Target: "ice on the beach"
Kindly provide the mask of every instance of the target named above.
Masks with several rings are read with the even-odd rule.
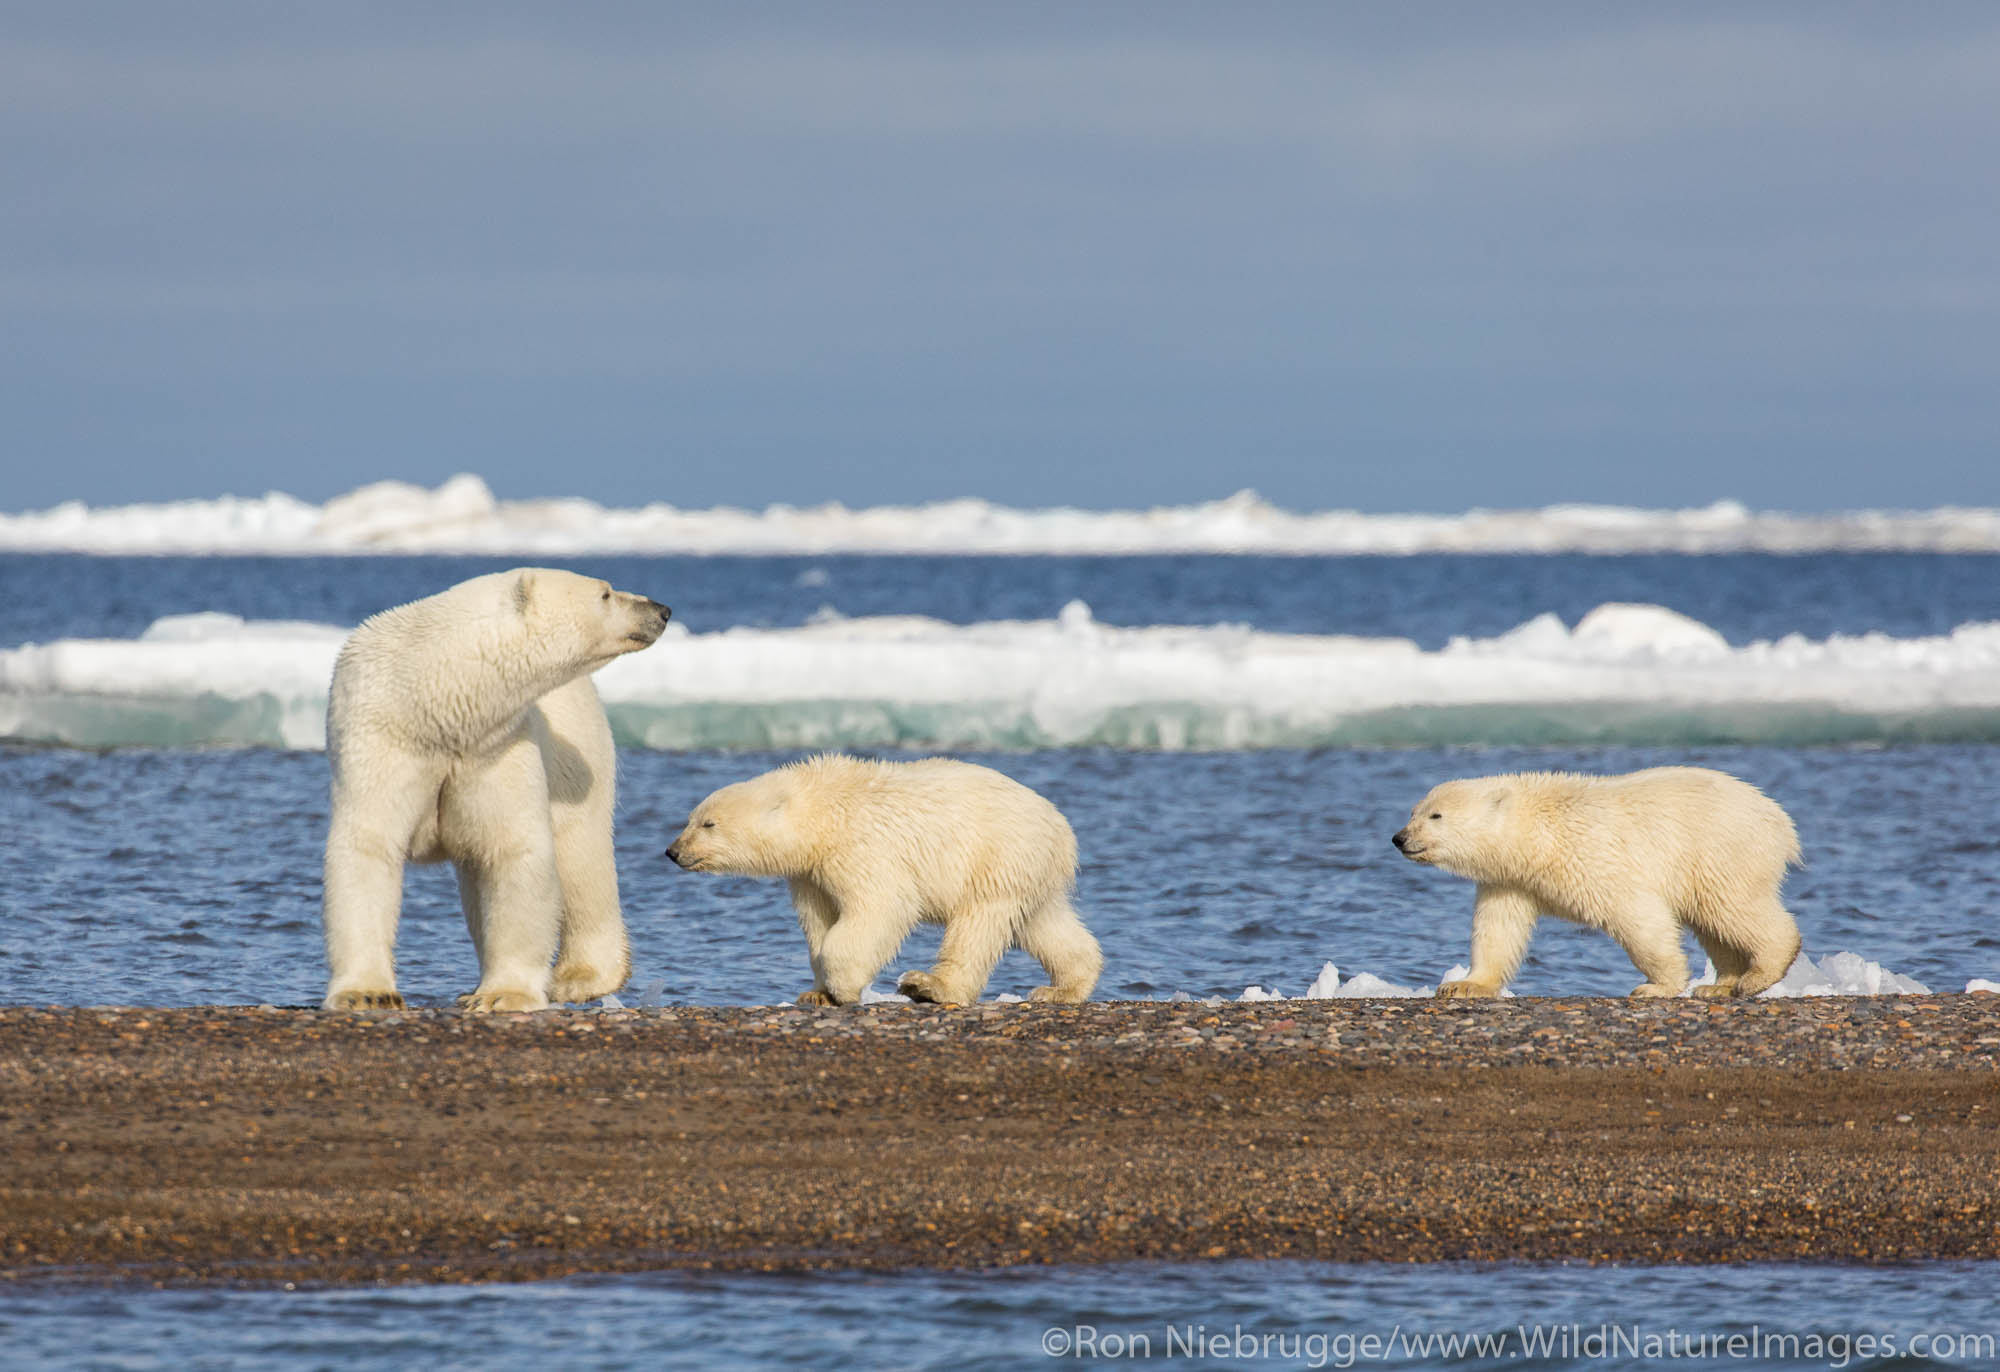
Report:
[[[1857,954],[1845,951],[1827,955],[1817,962],[1802,953],[1782,981],[1761,993],[1762,997],[1921,995],[1933,994],[1928,986]],[[1334,962],[1324,962],[1316,978],[1295,998],[1261,985],[1248,985],[1236,999],[1238,1003],[1249,1003],[1342,998],[1431,997],[1436,995],[1435,985],[1403,986],[1366,972],[1355,973],[1343,981]],[[1696,987],[1715,984],[1714,963],[1706,961],[1703,972],[1691,982],[1684,995],[1693,995]],[[1469,968],[1462,964],[1451,967],[1438,980],[1438,986],[1469,976]],[[2000,984],[1974,979],[1965,989],[2000,991]],[[1168,1000],[1183,1001],[1195,999],[1186,992],[1175,992]],[[1515,991],[1503,988],[1501,997],[1514,997]],[[1222,1004],[1220,997],[1210,997],[1207,1003]]]
[[[1992,993],[2000,993],[2000,981],[1991,980],[1982,978],[1972,978],[1967,984],[1965,989],[1967,993],[1981,992]]]
[[[1802,952],[1783,979],[1760,995],[1770,998],[1814,996],[1929,995],[1931,989],[1909,977],[1901,975],[1855,953],[1844,951],[1827,955],[1817,963]],[[1713,968],[1711,963],[1706,972],[1708,983],[1714,982]]]
[[[1017,748],[1098,746],[1177,750],[1375,745],[1893,741],[2000,739],[2000,623],[1965,624],[1947,635],[1898,639],[1876,634],[1729,645],[1711,629],[1661,606],[1601,605],[1571,629],[1549,614],[1492,639],[1461,639],[1430,652],[1405,639],[1263,633],[1240,625],[1113,627],[1074,600],[1049,619],[956,625],[915,615],[851,619],[830,614],[797,628],[691,632],[675,623],[654,650],[614,661],[596,679],[621,742],[664,749],[896,747]],[[324,746],[325,689],[345,628],[202,614],[163,618],[135,640],[69,639],[0,651],[0,739],[82,746]]]
[[[557,556],[599,553],[887,553],[1128,554],[1151,553],[1406,554],[1432,552],[2000,551],[2000,510],[1973,508],[1809,514],[1757,513],[1726,499],[1701,508],[1668,511],[1568,503],[1530,510],[1477,510],[1455,515],[1371,514],[1342,510],[1300,513],[1279,509],[1249,491],[1198,505],[1129,510],[1017,509],[970,498],[917,506],[852,509],[842,506],[682,509],[661,502],[640,508],[607,508],[583,499],[499,500],[477,475],[460,474],[433,490],[393,480],[369,485],[317,506],[282,493],[98,509],[74,501],[44,511],[0,514],[0,550],[108,553],[471,553]]]
[[[1296,997],[1288,997],[1277,989],[1267,990],[1260,985],[1247,986],[1237,998],[1239,1003],[1360,998],[1406,998],[1435,996],[1435,987],[1429,984],[1413,987],[1399,985],[1369,972],[1356,972],[1343,981],[1335,963],[1326,961],[1312,982]],[[1440,983],[1456,980],[1468,974],[1470,970],[1462,965],[1451,968],[1439,979]],[[1193,999],[1184,993],[1175,993],[1170,1000]],[[1502,996],[1512,996],[1514,992],[1503,990]]]

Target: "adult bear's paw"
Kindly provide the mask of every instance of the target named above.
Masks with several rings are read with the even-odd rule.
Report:
[[[323,1003],[323,1008],[330,1011],[396,1010],[405,1008],[406,1002],[400,994],[393,990],[374,990],[356,989],[329,994]]]
[[[469,1014],[501,1013],[539,1011],[549,1008],[549,998],[541,993],[515,989],[490,990],[478,990],[458,997],[457,1003],[461,1010]]]

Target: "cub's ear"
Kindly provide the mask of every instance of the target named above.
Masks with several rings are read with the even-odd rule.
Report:
[[[1512,788],[1502,787],[1493,791],[1489,797],[1489,807],[1493,809],[1502,809],[1510,805],[1513,798]]]
[[[533,572],[524,570],[517,575],[514,585],[514,603],[517,613],[525,615],[531,604],[533,591]]]

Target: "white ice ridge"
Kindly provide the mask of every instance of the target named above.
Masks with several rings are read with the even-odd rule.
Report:
[[[1809,743],[1905,741],[2000,741],[2000,623],[1965,624],[1948,635],[1901,639],[1875,634],[1813,641],[1794,636],[1734,648],[1710,628],[1656,605],[1601,605],[1572,628],[1546,614],[1502,635],[1424,651],[1408,640],[1264,633],[1241,626],[1119,628],[1096,623],[1086,605],[1072,601],[1055,619],[956,625],[919,617],[844,619],[828,611],[804,627],[691,633],[677,622],[654,649],[615,661],[596,678],[622,743],[657,748],[1028,748],[1094,746],[1173,750],[1375,745]],[[202,614],[161,619],[137,640],[67,640],[0,651],[0,739],[78,745],[323,747],[325,691],[343,628]]]
[[[976,499],[858,509],[832,504],[808,507],[682,509],[662,503],[620,510],[581,499],[498,500],[480,477],[460,474],[434,490],[396,481],[372,484],[318,506],[283,493],[95,509],[75,501],[42,511],[0,515],[0,551],[226,554],[470,553],[518,555],[780,553],[863,553],[1126,554],[1155,553],[1390,554],[1471,552],[2000,551],[2000,509],[1978,508],[1802,514],[1754,512],[1731,500],[1684,511],[1567,504],[1532,510],[1477,510],[1453,515],[1371,514],[1343,510],[1297,513],[1275,507],[1249,491],[1204,504],[1139,510],[1015,509]]]
[[[1766,999],[1833,996],[1929,995],[1932,990],[1914,979],[1892,971],[1851,951],[1828,954],[1817,962],[1802,952],[1782,980],[1759,995]],[[1301,994],[1293,998],[1257,985],[1248,986],[1236,999],[1239,1003],[1346,998],[1429,997],[1436,995],[1435,985],[1401,986],[1366,972],[1355,973],[1343,982],[1334,962],[1324,962],[1317,977]],[[1696,987],[1714,984],[1716,973],[1711,961],[1683,994],[1692,996]],[[1440,984],[1459,980],[1469,974],[1469,968],[1457,964],[1439,978]],[[2000,990],[1995,984],[1973,977],[1965,987],[1966,992]],[[1185,993],[1176,993],[1170,1000],[1195,999]],[[1210,997],[1208,1003],[1223,1004],[1221,997]]]

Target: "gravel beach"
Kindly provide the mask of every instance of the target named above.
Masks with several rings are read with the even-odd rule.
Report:
[[[1683,1262],[2000,1258],[2000,996],[1720,1002],[1541,999],[1021,1005],[616,1010],[475,1018],[434,1009],[365,1016],[270,1008],[0,1008],[0,1279],[75,1278],[187,1283],[453,1281],[658,1268],[953,1267],[1154,1258],[1494,1259]]]

